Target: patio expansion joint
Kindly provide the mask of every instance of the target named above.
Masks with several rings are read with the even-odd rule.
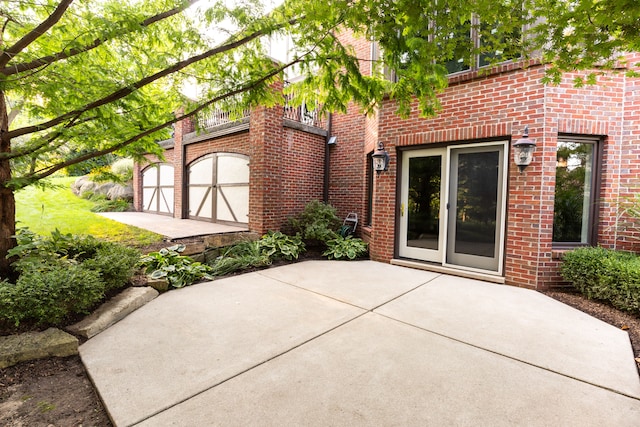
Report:
[[[365,308],[339,300],[323,294],[280,280],[269,277],[271,279],[296,288],[331,299],[340,303],[360,309],[365,311],[329,329],[267,359],[238,372],[233,375],[192,394],[176,402],[159,409],[128,425],[128,427],[132,427],[152,418],[174,407],[186,402],[223,384],[255,369],[267,363],[291,352],[311,342],[320,337],[330,333],[368,314],[372,313],[379,308],[427,284],[441,275],[438,275],[431,279],[421,283],[414,287],[370,309]]]
[[[636,396],[614,389],[579,378],[542,366],[505,354],[455,338],[448,336],[444,334],[403,321],[380,313],[374,313],[380,316],[416,329],[439,336],[446,339],[484,351],[521,363],[576,381],[595,387],[635,400],[640,402],[640,396]]]
[[[443,274],[438,274],[432,278],[413,287],[371,308],[363,307],[347,301],[344,301],[326,294],[303,287],[298,285],[265,275],[261,271],[257,271],[256,273],[270,279],[301,290],[330,299],[340,303],[364,310],[367,312],[371,312],[414,291],[423,286],[428,284],[442,275]]]

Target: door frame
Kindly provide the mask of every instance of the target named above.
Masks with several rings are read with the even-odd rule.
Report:
[[[396,252],[399,257],[413,259],[420,261],[436,263],[444,267],[449,268],[499,276],[504,276],[504,264],[506,233],[509,153],[509,140],[501,139],[488,141],[431,147],[423,146],[402,150],[399,157],[401,161],[397,183],[398,189],[396,237]],[[498,195],[497,227],[499,231],[496,243],[497,249],[497,270],[490,270],[447,263],[447,247],[449,243],[449,215],[446,207],[450,202],[451,193],[450,189],[451,181],[451,159],[453,150],[493,146],[502,148],[502,157],[499,161],[502,172],[498,179],[499,190]],[[412,157],[422,157],[421,152],[426,156],[443,153],[442,168],[440,214],[441,219],[438,246],[438,258],[413,256],[411,255],[420,255],[421,249],[412,250],[402,246],[402,241],[406,240],[407,222],[401,211],[408,191],[408,160]],[[431,255],[436,255],[434,251]]]

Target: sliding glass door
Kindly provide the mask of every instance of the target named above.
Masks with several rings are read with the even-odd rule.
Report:
[[[505,171],[507,166],[505,156],[505,143],[494,142],[425,150],[408,151],[403,154],[400,209],[399,256],[438,263],[449,266],[497,273],[501,275],[504,240],[505,194]]]

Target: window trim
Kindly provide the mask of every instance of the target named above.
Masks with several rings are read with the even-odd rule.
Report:
[[[601,197],[601,176],[604,141],[604,137],[595,135],[563,134],[559,134],[557,140],[558,143],[562,141],[588,143],[594,145],[592,164],[591,188],[590,195],[592,200],[590,204],[589,213],[589,222],[587,230],[587,242],[557,242],[553,240],[553,222],[552,225],[552,249],[555,250],[571,249],[588,246],[595,246],[598,241],[599,216]],[[555,180],[554,183],[554,206],[553,215],[555,220]]]

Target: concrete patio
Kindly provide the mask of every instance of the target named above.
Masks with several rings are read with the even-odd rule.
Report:
[[[185,219],[179,219],[168,216],[149,213],[137,212],[107,212],[100,215],[118,222],[148,230],[164,236],[170,239],[175,239],[216,234],[247,231],[247,228],[204,221]]]
[[[200,284],[166,293],[80,346],[80,354],[116,426],[216,426],[220,425],[265,426],[386,426],[390,425],[477,426],[637,426],[640,422],[640,383],[627,333],[534,291],[373,262],[308,261]]]

